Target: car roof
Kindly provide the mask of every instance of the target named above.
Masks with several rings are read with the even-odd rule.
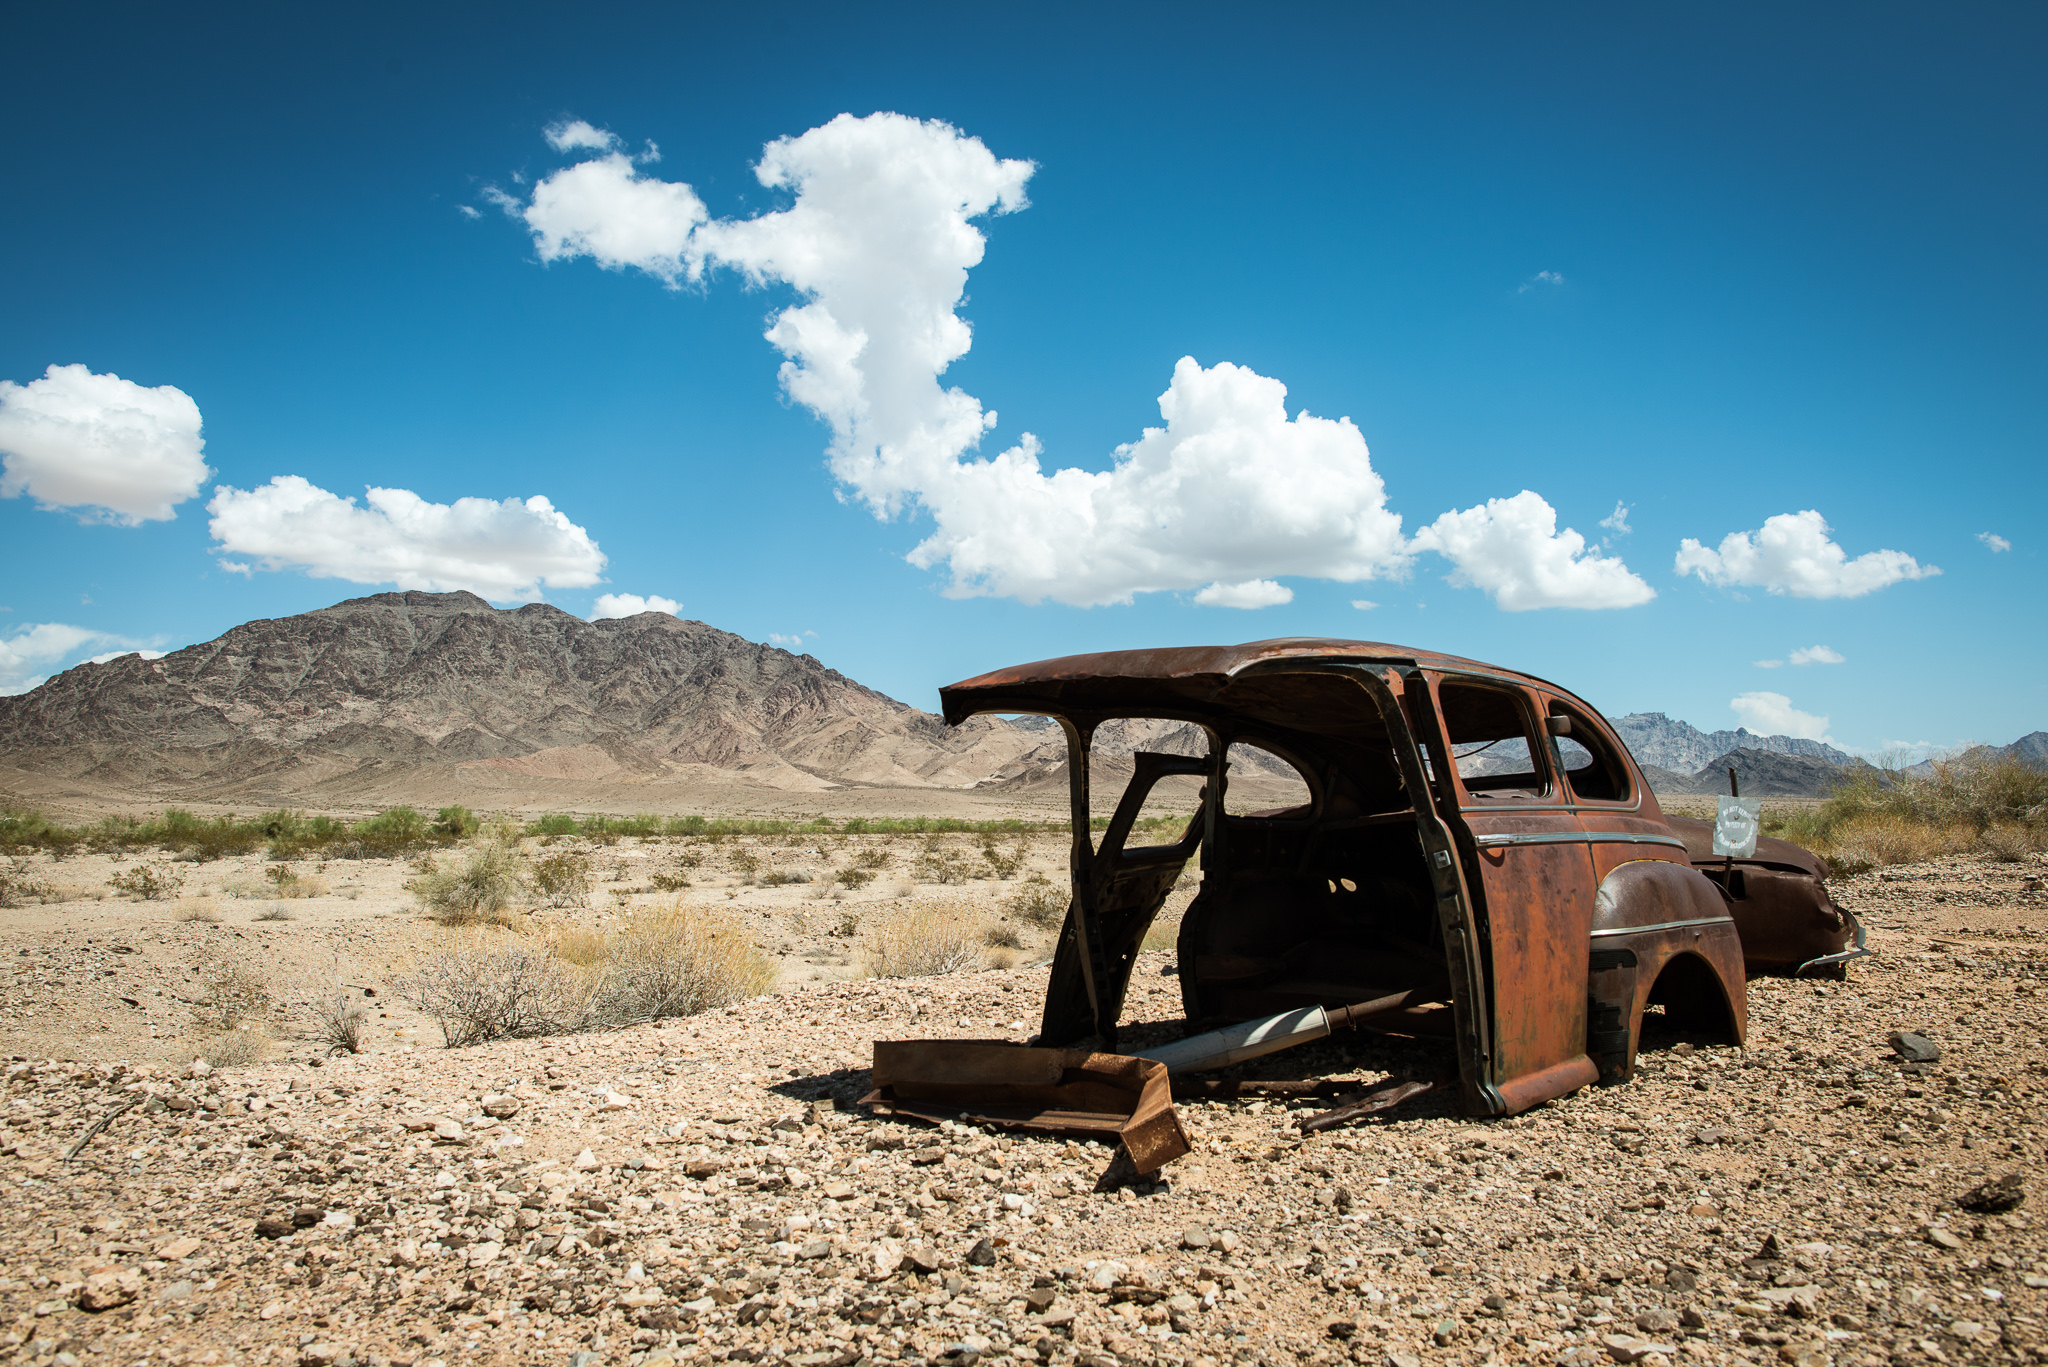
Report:
[[[1466,658],[1389,643],[1313,637],[1287,637],[1238,644],[1137,649],[1072,655],[1008,667],[954,683],[939,690],[944,718],[951,724],[984,711],[1115,711],[1144,699],[1149,681],[1187,699],[1218,693],[1244,668],[1264,661],[1292,659],[1405,664],[1449,672],[1482,674],[1550,689],[1570,697],[1569,692],[1539,677]]]

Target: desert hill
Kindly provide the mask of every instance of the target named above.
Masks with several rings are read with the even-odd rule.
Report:
[[[150,661],[134,655],[73,668],[21,696],[0,698],[0,759],[11,770],[107,791],[219,800],[372,801],[401,792],[412,801],[444,791],[448,800],[524,788],[571,800],[584,789],[739,780],[743,787],[797,793],[842,787],[961,788],[980,783],[1046,738],[1002,721],[979,719],[957,729],[801,656],[665,613],[589,622],[542,603],[501,610],[468,593],[402,592],[355,599],[297,616],[248,622],[211,641]]]
[[[1615,729],[1640,764],[1688,776],[1732,753],[1745,750],[1811,757],[1839,765],[1857,763],[1856,757],[1822,742],[1781,735],[1760,736],[1744,728],[1707,732],[1661,713],[1637,713],[1610,719]]]

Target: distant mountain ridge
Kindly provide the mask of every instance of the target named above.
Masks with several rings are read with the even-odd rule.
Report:
[[[1822,742],[1780,735],[1760,736],[1742,727],[1732,731],[1703,732],[1686,722],[1671,719],[1664,713],[1637,713],[1610,720],[1639,763],[1682,774],[1694,773],[1719,757],[1743,750],[1814,757],[1840,766],[1858,762],[1856,757]]]
[[[1044,739],[999,720],[978,718],[959,728],[861,685],[816,660],[659,612],[590,623],[544,603],[499,610],[470,593],[400,592],[357,598],[296,616],[248,622],[215,639],[150,661],[135,655],[74,667],[24,695],[0,698],[0,758],[12,767],[126,788],[206,795],[341,793],[372,787],[395,772],[462,770],[470,777],[618,784],[704,770],[743,775],[751,784],[796,790],[843,786],[966,787],[1003,768]]]

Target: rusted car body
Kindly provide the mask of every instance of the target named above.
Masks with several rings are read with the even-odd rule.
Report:
[[[1310,1006],[1367,1008],[1347,1022],[1386,1032],[1444,1036],[1455,1049],[1464,1110],[1477,1115],[1512,1114],[1595,1081],[1629,1077],[1646,1007],[1659,1003],[1674,1025],[1741,1041],[1746,1029],[1745,948],[1726,890],[1697,869],[1626,749],[1595,709],[1556,684],[1475,661],[1380,643],[1298,638],[1229,646],[1127,651],[1069,657],[992,672],[940,691],[948,723],[989,712],[1046,714],[1067,734],[1073,824],[1072,898],[1053,966],[1039,1044],[1114,1052],[1124,996],[1146,930],[1189,861],[1198,859],[1204,880],[1179,929],[1179,979],[1190,1032]],[[1188,722],[1207,737],[1206,754],[1134,753],[1130,780],[1098,841],[1090,835],[1090,740],[1098,727],[1119,717]],[[1287,762],[1307,786],[1309,800],[1288,809],[1235,813],[1228,802],[1232,747],[1249,745]],[[1137,848],[1128,843],[1148,794],[1167,775],[1192,775],[1204,783],[1201,809],[1175,843]]]
[[[1841,979],[1850,960],[1867,955],[1865,929],[1852,915],[1834,903],[1826,888],[1827,863],[1799,845],[1767,837],[1759,838],[1752,856],[1727,860],[1712,853],[1713,822],[1677,816],[1666,818],[1674,833],[1684,841],[1693,866],[1725,891],[1742,943],[1749,973],[1825,974]]]

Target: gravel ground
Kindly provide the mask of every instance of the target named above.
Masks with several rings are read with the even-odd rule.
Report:
[[[87,1032],[69,1042],[70,1063],[23,1056],[9,1065],[0,1162],[0,1354],[38,1363],[291,1363],[314,1367],[434,1367],[503,1362],[661,1367],[672,1361],[1177,1363],[1286,1362],[2022,1362],[2048,1359],[2039,1192],[2004,1212],[1965,1209],[1966,1191],[2012,1172],[2034,1187],[2043,1143],[2042,950],[2048,899],[2011,866],[1955,858],[1837,884],[1837,898],[1870,921],[1878,957],[1853,966],[1848,983],[1755,980],[1747,1049],[1654,1033],[1634,1083],[1579,1093],[1509,1121],[1468,1121],[1433,1095],[1364,1125],[1300,1140],[1284,1102],[1182,1103],[1197,1149],[1147,1182],[1119,1182],[1104,1147],[872,1118],[858,1106],[872,1040],[916,1037],[1025,1038],[1036,1023],[1043,969],[891,981],[821,980],[698,1018],[604,1034],[319,1060],[298,1056],[199,1077],[165,1064],[120,1064]],[[1381,1078],[1433,1068],[1433,1044],[1349,1034],[1251,1065],[1249,1076]],[[1131,1044],[1174,1036],[1179,1005],[1170,955],[1144,955],[1130,1003]],[[1900,1029],[1925,1033],[1942,1057],[1908,1066],[1886,1041]]]

